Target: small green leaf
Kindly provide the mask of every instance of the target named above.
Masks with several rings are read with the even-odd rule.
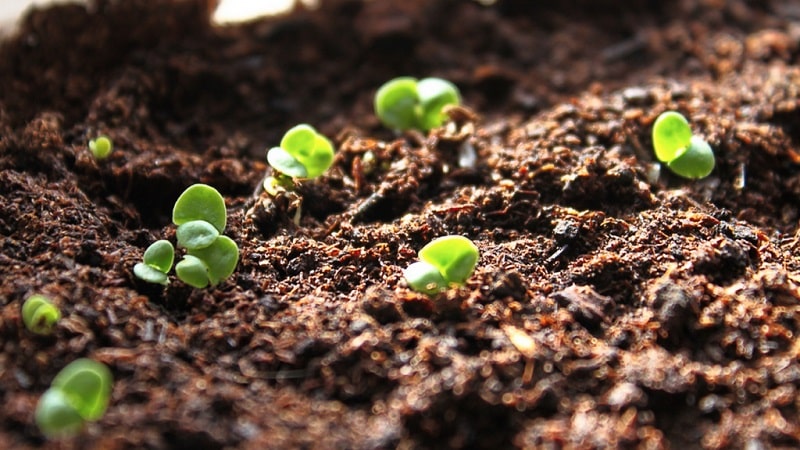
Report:
[[[142,263],[137,263],[133,269],[134,275],[138,278],[150,283],[167,285],[169,281],[167,273],[161,271],[149,265]]]
[[[23,322],[28,330],[34,333],[42,335],[48,335],[52,333],[56,323],[61,317],[60,310],[47,298],[38,294],[29,297],[24,303],[21,311]]]
[[[198,249],[207,247],[213,243],[220,234],[215,227],[206,221],[200,220],[190,221],[178,226],[176,233],[178,245],[190,250]]]
[[[100,136],[94,140],[90,140],[88,145],[90,150],[95,158],[99,160],[107,158],[113,150],[113,145],[111,140],[106,136]]]
[[[654,124],[652,132],[653,144],[657,158],[662,162],[668,162],[673,160],[689,146],[692,135],[691,129],[688,122],[684,116],[677,112],[673,111],[669,111],[661,114],[657,119]]]
[[[281,147],[274,147],[268,151],[267,156],[268,163],[275,169],[284,174],[294,178],[305,178],[308,176],[308,172],[305,166],[298,160]]]
[[[205,288],[209,283],[208,267],[206,265],[201,259],[191,255],[185,255],[183,259],[176,264],[175,268],[178,278],[185,283],[196,288]]]
[[[60,390],[56,389],[48,389],[40,398],[35,410],[35,421],[38,427],[44,435],[51,438],[68,437],[76,435],[80,432],[85,422],[73,405],[69,401],[66,394]]]
[[[238,262],[239,255],[239,251],[238,247],[234,241],[228,237],[220,235],[211,246],[200,249],[191,250],[187,256],[193,256],[202,260],[208,268],[208,273],[207,277],[210,283],[214,285],[229,277],[235,269]]]
[[[316,130],[308,124],[299,124],[287,131],[281,141],[280,147],[284,149],[290,154],[299,160],[312,154],[317,134]]]
[[[180,225],[193,220],[203,220],[210,223],[221,233],[223,232],[226,224],[227,216],[224,200],[220,193],[212,187],[204,184],[195,184],[186,189],[179,197],[174,205],[173,214],[173,223]]]
[[[470,240],[462,236],[452,235],[434,239],[419,251],[419,258],[437,268],[444,278],[451,283],[463,284],[474,270],[479,257],[479,250]]]
[[[168,240],[158,240],[150,245],[146,250],[143,256],[143,262],[147,265],[165,274],[169,272],[172,266],[174,259],[174,247]]]
[[[64,393],[69,403],[84,420],[91,421],[97,420],[102,417],[106,410],[110,399],[113,379],[111,372],[104,364],[86,358],[82,358],[72,362],[61,370],[54,379],[51,385],[51,390],[58,390]]]
[[[403,273],[404,277],[411,288],[419,292],[429,295],[434,295],[446,289],[448,284],[437,268],[430,264],[424,261],[419,261],[412,264],[405,269]]]
[[[421,80],[417,84],[417,90],[421,106],[418,121],[420,128],[426,131],[442,125],[446,119],[446,115],[442,111],[446,105],[456,105],[460,104],[460,95],[456,86],[450,82],[446,80],[438,78],[426,78]]]
[[[409,77],[400,77],[391,80],[380,87],[376,93],[374,105],[376,114],[381,121],[386,127],[397,130],[406,130],[418,127],[418,120],[416,108],[420,101],[417,90],[417,79]]]
[[[706,177],[713,171],[715,164],[715,158],[712,150],[708,143],[699,137],[692,136],[690,144],[686,150],[667,163],[668,167],[676,174],[685,178],[698,179]]]
[[[317,134],[315,138],[313,150],[311,154],[307,157],[298,156],[298,160],[305,165],[308,172],[307,175],[308,178],[314,178],[323,174],[332,164],[334,156],[334,151],[332,143],[324,135]]]

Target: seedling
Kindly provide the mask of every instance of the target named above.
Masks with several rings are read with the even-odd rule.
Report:
[[[148,282],[166,285],[168,284],[168,272],[171,270],[174,259],[174,247],[168,240],[158,240],[149,246],[146,250],[143,256],[143,262],[137,263],[134,267],[134,274],[139,278]]]
[[[312,126],[305,124],[300,124],[287,131],[281,141],[280,146],[271,148],[267,154],[267,160],[272,167],[279,172],[292,178],[315,178],[324,173],[332,165],[334,154],[333,144],[326,137],[318,133]]]
[[[42,295],[36,294],[29,297],[24,303],[21,311],[23,322],[28,330],[36,334],[44,335],[48,335],[52,333],[57,322],[61,317],[60,310],[46,297]]]
[[[88,145],[91,152],[95,158],[99,160],[107,158],[113,150],[113,144],[111,140],[106,136],[100,136],[97,138],[89,141]]]
[[[104,364],[88,359],[78,359],[65,367],[57,374],[48,390],[43,394],[38,403],[35,412],[35,420],[40,430],[48,437],[72,436],[78,433],[86,421],[95,421],[101,418],[107,409],[111,393],[113,378],[111,372]]]
[[[654,123],[652,134],[654,147],[657,158],[668,166],[674,173],[685,178],[695,179],[704,178],[711,173],[715,165],[715,161],[713,151],[707,142],[701,138],[693,135],[688,122],[684,116],[674,111],[669,111],[661,114]]]
[[[178,278],[193,287],[202,288],[217,284],[232,274],[238,262],[239,250],[235,242],[222,234],[226,226],[227,216],[224,200],[219,192],[212,187],[204,184],[195,184],[182,193],[174,205],[173,214],[173,221],[177,226],[176,235],[179,247],[186,249],[186,253],[183,258],[175,267]],[[150,245],[144,255],[143,262],[134,265],[134,274],[139,278],[152,283],[168,284],[168,275],[174,259],[174,248],[170,242],[162,240]]]
[[[425,131],[442,125],[447,116],[441,111],[447,105],[458,105],[460,101],[460,94],[456,86],[447,80],[436,78],[426,78],[419,81],[410,77],[400,77],[389,81],[380,87],[376,94],[374,103],[376,115],[386,127],[398,130],[417,129]]]
[[[404,276],[411,289],[430,295],[434,295],[443,291],[452,284],[462,285],[475,269],[479,256],[478,248],[468,239],[462,236],[452,235],[434,239],[417,253],[421,261],[411,264],[404,272]]]

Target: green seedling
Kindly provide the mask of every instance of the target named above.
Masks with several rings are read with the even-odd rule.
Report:
[[[460,94],[456,86],[447,80],[436,78],[426,78],[419,81],[410,77],[400,77],[389,81],[380,87],[376,94],[374,104],[376,115],[386,127],[398,130],[417,129],[425,131],[442,125],[447,118],[442,109],[447,105],[460,105]]]
[[[101,418],[107,409],[111,394],[113,378],[111,372],[104,364],[88,359],[78,359],[65,367],[57,374],[48,390],[43,394],[38,403],[35,412],[35,420],[40,430],[48,437],[65,437],[77,434],[82,428],[86,421],[95,421]]]
[[[168,240],[158,240],[149,246],[146,250],[143,256],[143,262],[137,263],[134,267],[134,274],[139,278],[145,281],[164,285],[168,284],[168,274],[172,267],[174,259],[174,247]]]
[[[227,278],[233,273],[238,262],[239,250],[235,242],[227,236],[219,235],[211,245],[201,248],[190,249],[181,261],[176,266],[176,275],[184,282],[196,288],[203,288],[209,285],[215,285]]]
[[[215,188],[204,184],[194,184],[185,190],[179,197],[174,205],[172,219],[175,224],[180,226],[188,222],[201,220],[207,222],[212,225],[219,233],[223,232],[226,225],[227,213],[223,197]]]
[[[95,158],[99,160],[107,158],[113,150],[113,144],[111,140],[106,136],[100,136],[97,138],[89,141],[88,145],[91,152]]]
[[[280,173],[293,178],[314,178],[320,176],[331,166],[334,156],[334,151],[332,143],[326,137],[319,133],[312,127],[306,124],[300,124],[287,131],[283,137],[279,147],[274,147],[267,152],[267,159],[270,165]]]
[[[693,135],[689,124],[685,117],[676,111],[669,111],[661,114],[654,123],[652,134],[654,148],[657,158],[679,176],[692,179],[704,178],[710,174],[714,168],[715,162],[713,151],[707,142],[701,138]]]
[[[411,264],[404,272],[404,276],[411,289],[430,295],[434,295],[443,291],[452,284],[461,285],[467,280],[474,270],[479,257],[478,248],[468,239],[462,236],[452,235],[434,239],[417,253],[421,261]]]
[[[60,311],[49,299],[42,295],[36,294],[29,297],[24,303],[21,311],[23,322],[28,330],[36,334],[44,335],[48,335],[52,333],[57,322],[61,317]]]

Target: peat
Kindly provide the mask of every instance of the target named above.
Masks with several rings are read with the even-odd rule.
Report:
[[[62,448],[419,448],[794,447],[800,445],[800,260],[797,256],[800,189],[800,5],[797,1],[630,1],[539,2],[500,0],[489,6],[467,1],[389,1],[323,0],[320,6],[233,27],[210,25],[211,0],[97,0],[85,6],[65,5],[32,11],[0,47],[0,395],[0,448],[50,448],[32,422],[36,402],[60,368],[80,356],[105,362],[116,377],[111,406],[105,417]],[[239,244],[242,257],[234,276],[214,289],[196,290],[174,280],[166,290],[142,283],[131,275],[146,246],[160,237],[174,238],[169,213],[178,194],[197,181],[220,189],[230,210],[227,234]],[[462,89],[465,107],[452,111],[452,122],[429,133],[392,134],[372,114],[372,97],[379,84],[398,75],[447,77]],[[294,192],[271,199],[257,188],[267,171],[265,153],[289,127],[307,121],[335,141],[337,156],[332,170]],[[431,299],[407,289],[401,273],[428,240],[448,233],[469,236],[482,251],[478,269],[465,286]],[[689,182],[654,168],[649,130],[659,113],[679,109],[716,150],[717,167],[707,179]],[[24,298],[38,291],[61,306],[64,317],[51,337],[34,336],[23,328],[19,311]],[[94,161],[86,142],[101,133],[112,137],[116,151],[105,161]],[[459,167],[458,153],[471,146],[478,156],[475,166]]]

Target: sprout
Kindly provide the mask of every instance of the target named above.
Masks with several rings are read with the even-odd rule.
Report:
[[[707,142],[697,136],[693,136],[688,122],[684,116],[674,111],[662,112],[653,125],[653,144],[657,158],[668,166],[673,172],[682,177],[694,179],[704,178],[712,172],[715,162],[713,151]]]
[[[456,86],[447,80],[436,78],[426,78],[418,81],[414,78],[408,77],[400,77],[389,81],[379,88],[375,97],[375,110],[376,114],[384,125],[390,128],[399,130],[418,129],[426,131],[442,125],[446,117],[442,110],[447,105],[458,105],[460,101],[460,95]]]
[[[42,396],[37,405],[35,413],[35,421],[42,432],[49,437],[71,436],[77,434],[81,429],[85,421],[95,421],[101,418],[107,409],[111,393],[113,378],[111,372],[104,364],[88,359],[78,359],[65,367],[56,375],[50,387]]]
[[[451,284],[463,284],[474,270],[479,257],[478,248],[468,239],[462,236],[452,235],[438,238],[433,240],[421,249],[418,254],[421,261],[412,264],[403,272],[409,286],[418,291],[430,295],[434,295],[444,290]]]
[[[113,144],[109,137],[105,136],[100,136],[95,139],[89,141],[88,146],[91,152],[95,158],[99,160],[107,158],[113,150]]]
[[[44,335],[48,335],[52,333],[56,323],[61,317],[60,311],[49,299],[42,295],[36,294],[29,297],[24,303],[21,311],[23,322],[28,330],[36,334]]]
[[[196,183],[183,192],[174,205],[173,214],[173,221],[177,226],[176,235],[179,247],[186,249],[187,253],[175,267],[178,279],[198,289],[217,284],[231,275],[235,269],[239,258],[239,249],[235,242],[222,234],[227,222],[227,213],[224,200],[219,192],[211,186]],[[134,274],[139,278],[152,283],[168,284],[168,274],[174,259],[174,248],[170,242],[162,240],[150,245],[144,255],[143,262],[134,265]]]
[[[319,133],[312,127],[306,124],[300,124],[288,130],[282,139],[279,147],[274,147],[267,152],[267,160],[272,167],[279,172],[292,178],[314,178],[324,173],[332,165],[334,154],[333,145],[326,137]]]
[[[148,247],[143,256],[143,262],[137,263],[134,267],[134,274],[139,278],[147,282],[168,285],[168,273],[172,267],[174,259],[174,247],[168,240],[158,240]]]

